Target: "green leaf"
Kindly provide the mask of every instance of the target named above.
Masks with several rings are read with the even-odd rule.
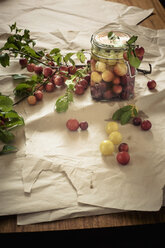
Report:
[[[13,106],[13,101],[7,96],[5,96],[1,95],[0,98],[0,110],[5,112],[9,111],[13,109],[12,104]]]
[[[26,83],[21,83],[17,85],[15,89],[17,91],[22,90],[26,90],[31,88],[31,85]]]
[[[15,41],[15,39],[13,35],[12,35],[8,37],[7,42],[8,43],[14,43]]]
[[[17,96],[24,96],[29,94],[32,88],[33,87],[29,84],[25,83],[21,83],[17,85],[14,90],[14,94]]]
[[[66,112],[66,111],[68,108],[68,98],[65,96],[61,96],[63,97],[58,98],[57,102],[56,100],[55,108],[58,113],[65,112]]]
[[[123,113],[122,109],[121,108],[116,111],[115,112],[112,117],[112,119],[116,121],[116,120],[120,120],[120,118]]]
[[[24,121],[22,117],[18,116],[17,118],[14,118],[10,120],[10,121],[5,124],[6,128],[8,128],[8,130],[10,130],[19,126],[20,126],[24,125]]]
[[[133,109],[133,115],[136,116],[138,115],[138,113],[135,107]]]
[[[43,57],[45,55],[43,51],[41,50],[39,51],[36,52],[36,53],[39,57]]]
[[[51,50],[50,53],[51,54],[56,54],[60,53],[60,49],[59,48],[55,48]]]
[[[13,141],[15,137],[14,134],[13,135],[10,131],[6,130],[0,129],[0,140],[4,142],[5,143],[9,143]]]
[[[132,110],[130,110],[125,112],[121,115],[120,120],[121,124],[123,125],[127,123],[128,123],[131,118]]]
[[[62,55],[60,54],[56,54],[58,55],[54,55],[53,58],[54,62],[58,64],[56,65],[60,65],[60,64],[62,60]]]
[[[132,44],[137,40],[138,36],[132,36],[127,42],[128,45],[131,45]]]
[[[40,58],[40,56],[36,54],[35,50],[30,47],[27,45],[25,46],[24,46],[23,50],[29,54],[30,55],[36,58]]]
[[[18,150],[15,146],[8,145],[4,145],[1,151],[0,150],[0,155],[3,155],[15,152],[19,151]]]
[[[20,74],[13,74],[12,77],[14,80],[26,79],[29,78],[28,76]]]
[[[136,68],[138,68],[140,66],[141,62],[138,57],[135,56],[134,53],[132,55],[132,51],[130,48],[127,53],[128,58],[130,65]]]
[[[13,110],[10,111],[5,113],[5,118],[19,118],[19,116],[17,112]]]
[[[35,74],[31,76],[31,79],[32,81],[37,83],[40,79],[40,77],[39,79],[40,75]]]
[[[26,39],[29,39],[30,37],[30,31],[26,29],[24,31],[24,35],[22,36]]]
[[[11,43],[8,43],[8,42],[4,45],[3,49],[6,50],[12,48],[16,50],[18,50],[18,48],[15,44]]]
[[[86,58],[83,52],[84,51],[80,51],[76,53],[76,55],[80,62],[83,63],[85,62]]]
[[[73,93],[75,84],[74,84],[72,80],[66,80],[65,84],[67,85],[67,89],[65,95],[58,98],[55,105],[55,108],[58,113],[65,112],[66,112],[69,106],[69,103],[72,102],[73,102]]]
[[[9,25],[11,32],[15,29],[16,29],[16,21],[14,24],[10,25]]]
[[[74,66],[75,66],[75,61],[73,59],[69,58],[69,62]]]
[[[86,69],[77,69],[76,73],[73,75],[81,78],[84,77],[85,77],[87,73],[86,74]]]
[[[0,54],[0,64],[4,67],[9,66],[9,61],[10,59],[8,54],[6,53],[4,54]]]
[[[128,111],[132,109],[132,106],[130,105],[128,105],[123,107],[120,109],[124,112]]]
[[[113,32],[109,32],[108,34],[108,38],[111,39],[114,37],[114,33]]]
[[[71,57],[76,53],[69,53],[65,55],[63,59],[66,64],[68,61],[73,65],[75,65],[75,63],[73,59]]]

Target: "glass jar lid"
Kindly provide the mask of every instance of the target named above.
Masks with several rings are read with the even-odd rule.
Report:
[[[100,48],[107,49],[113,48],[118,49],[125,49],[127,44],[127,42],[130,38],[130,35],[124,32],[116,30],[111,31],[107,30],[99,30],[93,34],[91,38],[91,42],[96,46]]]

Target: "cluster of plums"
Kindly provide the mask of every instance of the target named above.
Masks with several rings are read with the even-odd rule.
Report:
[[[60,66],[57,71],[57,69],[53,69],[50,67],[45,67],[38,65],[36,65],[33,63],[28,64],[26,58],[21,58],[19,62],[20,62],[20,65],[24,68],[26,67],[29,72],[33,72],[38,75],[43,75],[44,79],[42,85],[41,84],[37,84],[36,86],[36,90],[32,95],[28,96],[27,100],[30,105],[35,105],[37,101],[38,101],[42,100],[43,96],[43,91],[50,92],[52,92],[57,88],[65,87],[65,83],[66,79],[68,79],[73,75],[75,74],[77,70],[76,66]],[[75,94],[80,95],[84,94],[85,90],[88,88],[90,80],[90,74],[85,74],[87,75],[81,78],[79,77],[75,78],[75,91],[74,89]],[[53,62],[51,62],[51,66],[55,66]]]

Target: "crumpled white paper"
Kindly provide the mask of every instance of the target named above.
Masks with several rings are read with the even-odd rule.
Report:
[[[137,24],[152,13],[154,9],[143,10],[137,7],[131,6],[126,6],[121,4],[100,0],[79,0],[81,1],[73,0],[35,0],[37,1],[30,0],[26,2],[22,2],[21,0],[14,1],[7,2],[9,1],[4,1],[0,3],[1,9],[1,17],[0,22],[1,28],[1,32],[8,32],[7,26],[12,23],[16,21],[20,28],[26,28],[32,31],[41,33],[48,33],[56,38],[56,42],[54,39],[54,43],[60,41],[60,45],[67,43],[70,47],[73,37],[78,35],[85,31],[92,30],[96,30],[106,24],[112,22],[117,19],[124,22],[128,24]],[[58,30],[65,30],[69,35],[65,36],[65,33],[58,37]],[[47,37],[45,37],[46,45],[47,43]],[[82,42],[79,46],[82,47]],[[42,39],[41,42],[45,42]]]
[[[164,184],[164,171],[162,165],[164,161],[164,153],[163,148],[164,142],[162,138],[163,122],[159,122],[159,131],[156,127],[159,119],[163,119],[162,112],[164,105],[163,99],[164,79],[163,65],[164,61],[163,57],[164,31],[154,31],[140,27],[123,25],[123,28],[139,35],[139,41],[146,49],[146,58],[144,62],[152,62],[153,66],[152,78],[158,81],[157,93],[150,93],[144,83],[144,76],[137,76],[136,89],[137,95],[134,101],[152,121],[153,127],[151,131],[145,133],[128,124],[129,126],[120,127],[124,140],[130,144],[131,163],[126,167],[122,167],[116,164],[115,157],[103,158],[99,152],[99,142],[106,138],[104,127],[114,111],[124,103],[96,103],[91,100],[89,90],[83,97],[76,97],[74,102],[66,113],[60,115],[53,111],[56,98],[63,92],[45,93],[43,101],[33,107],[28,106],[26,102],[16,107],[25,119],[25,130],[26,146],[23,145],[24,141],[17,141],[20,152],[1,159],[0,176],[0,197],[1,201],[0,210],[1,215],[8,214],[38,212],[35,214],[21,215],[18,220],[20,224],[58,219],[60,218],[101,213],[109,213],[117,210],[111,208],[131,210],[158,210],[162,202],[162,194],[161,189]],[[123,5],[99,0],[95,1],[29,1],[25,3],[12,1],[10,10],[4,1],[0,4],[4,14],[0,19],[1,25],[0,44],[3,44],[8,31],[7,25],[16,21],[18,26],[32,30],[33,37],[37,39],[37,46],[51,48],[58,47],[64,50],[90,49],[90,38],[92,33],[99,28],[108,23],[112,25],[118,20],[133,24],[137,23],[151,14],[152,10],[144,10],[134,7],[128,7]],[[14,61],[8,70],[1,68],[1,86],[3,94],[11,93],[14,86],[10,77],[5,78],[6,74],[10,75],[21,70]],[[66,120],[72,117],[88,121],[89,125],[88,131],[72,133],[65,128]],[[149,96],[148,105],[144,108],[145,99],[140,96]],[[153,115],[151,106],[160,102],[160,106],[156,105]],[[10,179],[7,184],[5,178]],[[15,8],[17,8],[17,16],[15,12]]]

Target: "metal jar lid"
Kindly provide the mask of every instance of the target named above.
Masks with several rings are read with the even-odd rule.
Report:
[[[130,35],[127,33],[121,31],[115,30],[111,31],[107,30],[99,30],[92,35],[91,39],[91,43],[100,48],[105,49],[125,49],[126,47],[127,42],[130,38]]]

